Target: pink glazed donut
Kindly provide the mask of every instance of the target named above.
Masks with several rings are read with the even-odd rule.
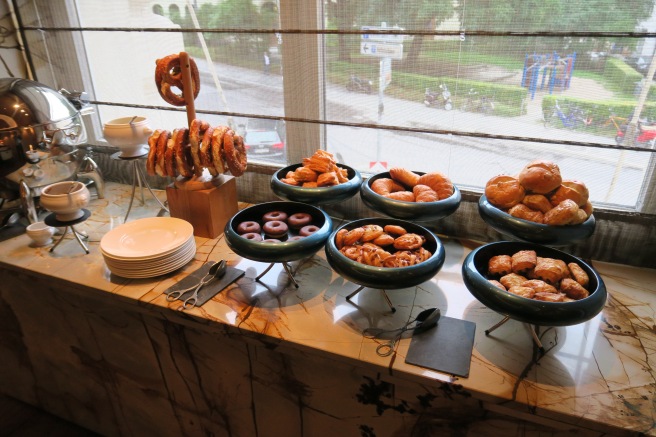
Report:
[[[244,221],[237,226],[237,233],[241,235],[248,233],[259,233],[261,232],[261,228],[259,224],[257,222],[253,221]]]
[[[269,238],[276,239],[280,239],[285,237],[288,231],[288,227],[286,223],[277,220],[273,220],[265,223],[263,228],[265,235]]]
[[[259,233],[255,233],[251,232],[252,233],[246,233],[241,235],[242,237],[252,241],[261,242],[263,239],[261,235]]]

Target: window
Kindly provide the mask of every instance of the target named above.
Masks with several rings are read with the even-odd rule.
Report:
[[[160,0],[90,1],[49,2],[38,0],[20,5],[18,12],[36,80],[59,88],[81,83],[98,105],[98,121],[90,129],[101,142],[101,122],[135,112],[149,117],[153,126],[171,128],[186,124],[185,112],[161,101],[153,81],[155,59],[184,50],[195,58],[201,72],[201,91],[196,103],[197,114],[215,124],[230,124],[245,134],[262,122],[278,123],[274,130],[284,143],[285,160],[293,164],[320,147],[336,154],[340,160],[366,173],[397,165],[420,171],[441,170],[463,189],[480,190],[493,174],[516,173],[534,157],[557,161],[565,178],[585,181],[597,207],[656,213],[654,194],[656,135],[650,121],[656,118],[656,89],[651,85],[656,34],[654,0],[582,0],[543,2],[516,0],[414,0],[391,2],[352,0],[327,0],[317,3],[299,0]],[[254,147],[249,150],[249,161],[280,165],[280,156]]]

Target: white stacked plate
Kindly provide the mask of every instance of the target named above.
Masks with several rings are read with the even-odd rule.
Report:
[[[100,248],[106,264],[112,273],[125,278],[147,278],[162,275],[181,268],[194,258],[196,251],[195,240],[193,234],[193,226],[187,221],[171,217],[154,217],[141,219],[126,223],[113,229],[103,236],[100,242]]]

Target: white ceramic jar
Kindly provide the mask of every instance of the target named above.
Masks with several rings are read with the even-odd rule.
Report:
[[[84,215],[82,209],[88,205],[90,200],[90,193],[85,184],[78,181],[64,181],[53,184],[47,186],[42,189],[40,197],[40,203],[42,207],[56,214],[57,221],[66,222],[76,220]]]
[[[128,117],[123,117],[111,120],[103,125],[103,133],[106,140],[112,145],[121,149],[121,157],[131,157],[140,156],[148,152],[146,147],[148,138],[153,132],[149,125],[147,118],[142,116],[130,116]]]
[[[36,222],[27,226],[26,230],[26,234],[31,238],[33,242],[33,246],[37,247],[41,247],[50,244],[52,241],[52,237],[55,233],[56,229],[47,225],[43,222]]]

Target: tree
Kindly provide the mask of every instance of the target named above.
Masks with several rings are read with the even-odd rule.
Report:
[[[371,25],[373,23],[362,23],[363,13],[369,9],[369,2],[360,0],[334,0],[327,2],[327,9],[330,26],[335,27],[339,30],[353,30],[365,24]],[[351,54],[349,40],[354,42],[360,39],[360,36],[355,37],[348,35],[338,34],[338,57],[340,61],[350,61]]]

